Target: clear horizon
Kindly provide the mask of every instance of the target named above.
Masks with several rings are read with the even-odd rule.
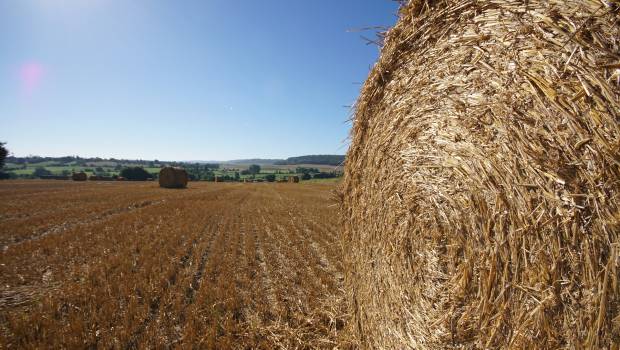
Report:
[[[151,159],[143,158],[128,158],[106,157],[95,156],[91,157],[86,157],[78,155],[49,156],[47,155],[15,155],[11,153],[7,157],[24,158],[34,157],[47,158],[78,157],[83,159],[98,158],[105,160],[115,159],[116,160],[139,161],[149,161],[168,162],[197,163],[235,162],[249,160],[285,160],[292,157],[315,155],[332,155],[345,156],[345,154],[305,154],[296,156],[292,156],[284,158],[273,158],[251,157],[247,158],[225,159],[221,160],[211,159],[172,159],[150,158]]]
[[[398,3],[390,1],[359,2],[354,0],[312,2],[273,0],[261,2],[249,1],[232,2],[221,0],[188,2],[97,0],[86,2],[78,0],[25,0],[0,2],[0,122],[3,126],[0,139],[14,156],[69,156],[133,159],[201,160],[220,161],[255,158],[284,158],[312,154],[346,154],[351,110],[363,82],[379,54],[377,45],[369,45],[361,36],[374,38],[374,31],[356,31],[360,28],[394,25]]]

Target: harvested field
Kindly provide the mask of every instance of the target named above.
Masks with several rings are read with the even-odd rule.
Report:
[[[0,348],[161,348],[165,347],[242,348],[333,348],[344,324],[342,301],[340,253],[336,235],[336,217],[331,199],[333,185],[311,184],[297,186],[271,184],[192,183],[189,189],[174,191],[159,188],[155,183],[113,182],[4,181],[0,183],[0,248]]]

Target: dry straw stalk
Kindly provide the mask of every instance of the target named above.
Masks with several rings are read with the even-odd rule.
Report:
[[[427,349],[448,348],[618,348],[620,337],[619,237],[620,219],[618,200],[620,176],[620,7],[618,1],[517,1],[466,0],[416,1],[403,5],[397,25],[387,33],[381,55],[364,86],[357,103],[343,189],[343,213],[346,279],[352,316],[351,332],[362,347]]]

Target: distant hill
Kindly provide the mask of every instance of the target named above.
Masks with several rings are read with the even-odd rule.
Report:
[[[273,164],[278,165],[286,165],[307,164],[326,165],[330,165],[334,166],[343,165],[345,159],[345,155],[305,155],[307,156],[290,157],[285,160],[278,161]]]
[[[125,159],[91,157],[68,156],[60,157],[48,157],[34,156],[20,157],[10,156],[6,158],[7,164],[38,164],[42,166],[63,166],[72,165],[95,166],[135,165],[142,166],[152,166],[152,164],[169,164],[173,165],[186,163],[187,162],[167,161],[151,160],[133,159],[135,160]]]
[[[252,159],[245,159],[231,160],[220,162],[218,163],[225,164],[248,164],[267,165],[272,165],[277,163],[285,160],[281,159],[269,159],[256,158]]]
[[[44,166],[65,166],[69,165],[100,166],[133,165],[157,167],[161,164],[180,165],[194,164],[198,163],[202,164],[206,163],[238,165],[256,164],[261,165],[290,165],[307,164],[336,166],[344,164],[345,155],[306,155],[304,156],[292,157],[285,159],[264,159],[260,158],[231,160],[225,161],[200,161],[200,160],[186,161],[135,160],[93,157],[91,158],[84,158],[77,156],[53,157],[42,157],[38,156],[18,157],[11,156],[6,158],[6,162],[10,164],[18,165],[27,163],[32,165],[37,164]]]

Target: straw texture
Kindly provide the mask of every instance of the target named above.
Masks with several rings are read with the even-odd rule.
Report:
[[[363,348],[426,349],[449,348],[617,348],[620,341],[619,233],[620,147],[620,6],[618,1],[504,1],[474,0],[419,1],[404,3],[397,25],[386,34],[384,46],[357,102],[342,191],[343,237],[347,290],[353,319],[349,324],[351,334]]]

